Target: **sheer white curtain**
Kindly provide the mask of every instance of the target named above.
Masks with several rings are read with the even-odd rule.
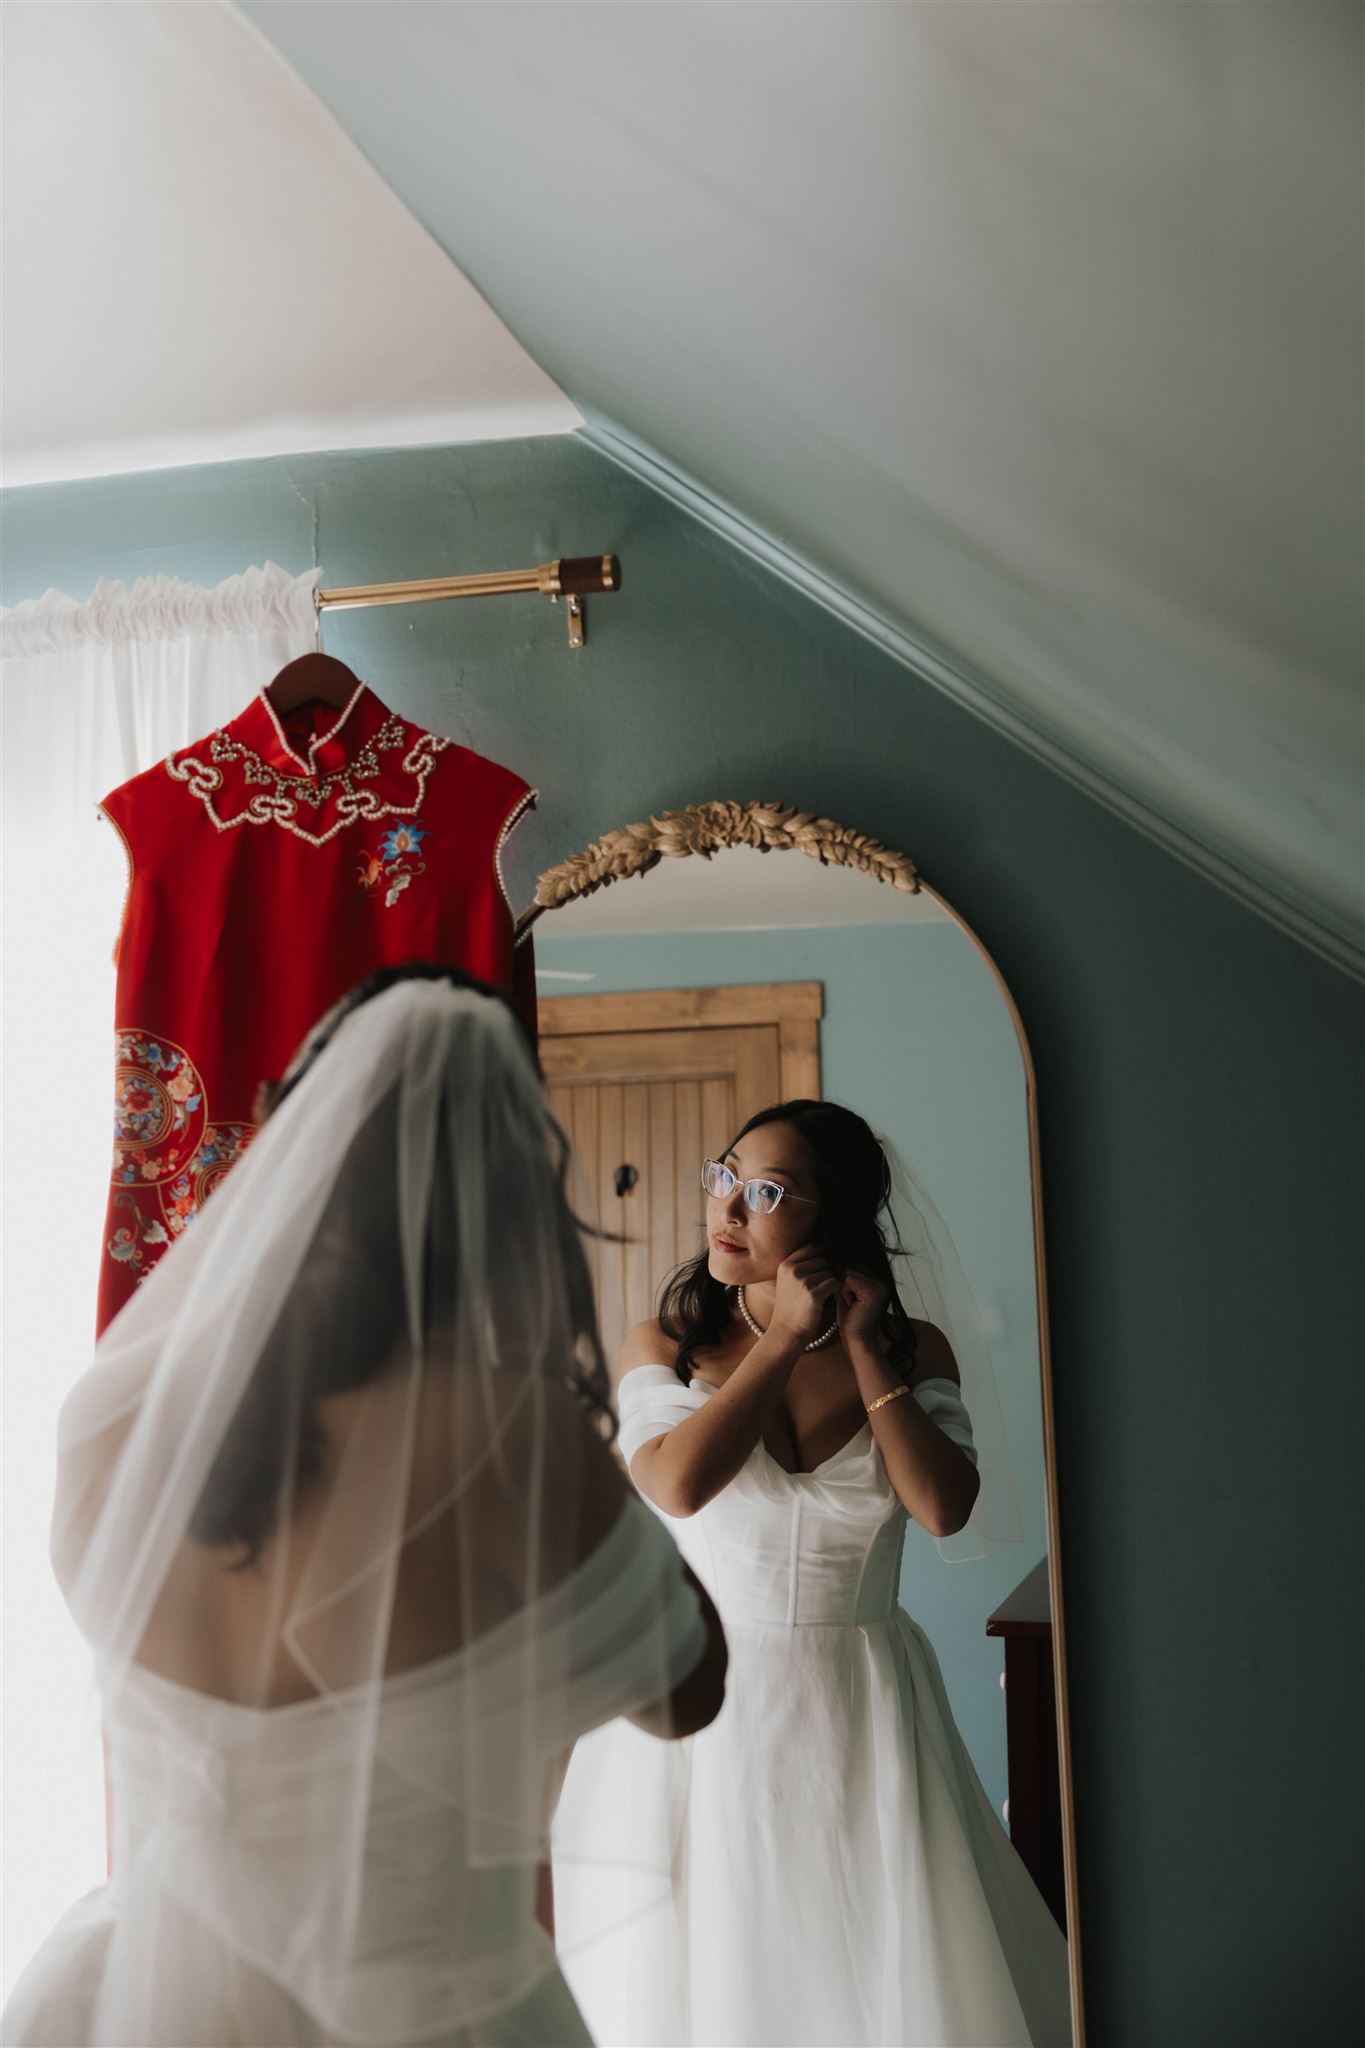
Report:
[[[121,843],[94,807],[109,790],[236,714],[285,662],[313,646],[312,573],[295,578],[269,562],[207,589],[160,577],[100,585],[84,603],[55,592],[0,613],[3,734],[3,1319],[2,1420],[3,1544],[3,1959],[5,1992],[59,1912],[105,1874],[100,1733],[87,1660],[52,1578],[47,1555],[56,1413],[68,1387],[90,1358],[111,1142],[113,946],[127,874]]]

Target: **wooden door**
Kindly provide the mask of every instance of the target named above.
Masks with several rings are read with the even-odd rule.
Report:
[[[673,1270],[703,1247],[705,1198],[699,1180],[702,1160],[723,1150],[741,1124],[756,1110],[795,1094],[819,1094],[818,1031],[822,992],[819,983],[761,987],[548,998],[539,1003],[540,1049],[550,1107],[573,1145],[570,1197],[582,1218],[614,1236],[587,1240],[605,1354],[613,1372],[625,1329],[655,1313],[659,1288]]]

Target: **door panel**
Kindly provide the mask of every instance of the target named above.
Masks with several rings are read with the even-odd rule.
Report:
[[[680,1263],[696,1254],[703,1242],[705,1202],[698,1175],[703,1157],[720,1152],[747,1116],[781,1097],[781,1027],[776,1023],[711,1028],[574,1032],[563,1029],[571,999],[556,999],[557,1034],[540,1042],[551,1110],[569,1137],[575,1154],[569,1193],[586,1220],[626,1241],[588,1240],[604,1350],[612,1376],[626,1329],[654,1314],[659,1286]]]

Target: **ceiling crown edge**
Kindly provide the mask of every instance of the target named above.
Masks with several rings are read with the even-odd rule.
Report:
[[[1309,901],[1269,871],[1252,872],[1244,857],[1202,837],[1080,756],[1074,749],[1000,697],[998,691],[960,662],[951,660],[719,498],[629,432],[580,400],[575,400],[586,422],[575,436],[624,469],[934,687],[1235,900],[1339,970],[1365,982],[1365,936],[1347,932],[1321,904]]]

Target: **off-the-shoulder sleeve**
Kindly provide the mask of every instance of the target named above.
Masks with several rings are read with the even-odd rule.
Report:
[[[911,1391],[924,1412],[945,1435],[962,1449],[974,1466],[978,1465],[978,1456],[974,1443],[970,1420],[956,1383],[946,1378],[930,1378],[917,1383]]]
[[[669,1432],[701,1407],[709,1390],[698,1388],[697,1382],[686,1386],[670,1368],[655,1363],[632,1368],[622,1379],[618,1395],[619,1430],[618,1445],[628,1465],[643,1445]]]

